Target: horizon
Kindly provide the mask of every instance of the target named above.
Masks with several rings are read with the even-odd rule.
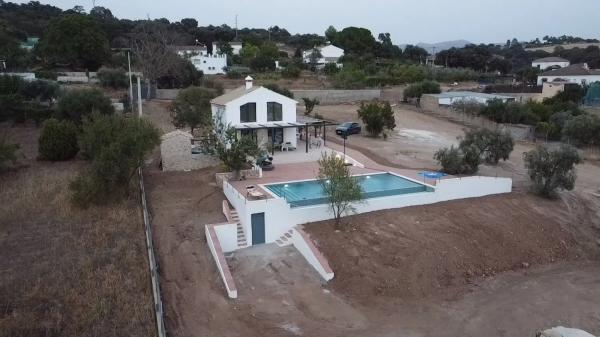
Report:
[[[593,0],[576,0],[580,5],[561,9],[562,18],[556,23],[555,6],[564,3],[559,0],[533,0],[523,3],[517,0],[491,0],[483,6],[478,0],[463,0],[447,8],[444,0],[433,0],[427,4],[398,4],[383,0],[375,0],[368,3],[355,3],[347,4],[340,0],[321,1],[309,0],[302,3],[284,3],[271,0],[265,0],[258,4],[242,0],[228,0],[206,3],[190,9],[190,4],[182,0],[173,0],[168,3],[155,3],[148,6],[143,0],[133,0],[125,2],[110,0],[101,1],[95,0],[95,5],[110,9],[114,16],[120,19],[142,20],[147,18],[154,19],[167,18],[171,23],[186,18],[195,18],[200,26],[218,26],[225,24],[235,28],[235,15],[238,14],[238,28],[266,28],[276,25],[287,30],[291,34],[322,34],[331,24],[338,30],[351,26],[362,27],[370,29],[375,39],[379,33],[390,32],[393,43],[399,45],[425,43],[432,44],[460,40],[466,40],[474,44],[502,43],[509,39],[516,38],[520,41],[528,41],[548,35],[555,36],[569,35],[589,39],[599,37],[600,24],[595,15],[600,9],[600,2]],[[66,10],[80,4],[88,14],[94,1],[67,0],[39,1]],[[489,24],[489,14],[501,21],[512,21],[508,26],[489,29],[473,29]],[[397,17],[394,12],[419,11],[428,15],[413,15]],[[414,28],[423,24],[423,17],[431,24],[426,30]],[[324,9],[313,13],[316,6]],[[431,7],[442,8],[438,11],[431,11]],[[26,3],[30,1],[10,1],[17,3]],[[337,15],[331,16],[334,10],[338,11]],[[582,6],[590,10],[581,11]],[[513,11],[519,5],[520,11]],[[281,14],[278,18],[273,13]],[[305,20],[312,15],[311,20]]]

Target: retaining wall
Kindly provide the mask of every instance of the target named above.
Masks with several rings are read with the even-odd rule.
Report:
[[[363,90],[291,90],[294,95],[294,99],[301,102],[302,98],[317,99],[319,100],[320,104],[324,105],[344,103],[380,99],[382,91],[379,89],[367,89]]]
[[[205,234],[209,248],[216,264],[222,280],[223,280],[227,293],[230,298],[237,298],[237,289],[224,255],[219,238],[215,230],[215,225],[205,225]]]
[[[313,268],[317,271],[322,278],[326,281],[333,279],[334,273],[325,257],[317,248],[308,234],[303,230],[302,226],[296,226],[292,232],[292,236],[290,239],[293,245]]]

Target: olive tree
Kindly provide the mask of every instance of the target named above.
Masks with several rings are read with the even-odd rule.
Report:
[[[350,174],[349,167],[345,165],[344,160],[333,153],[323,153],[318,162],[319,166],[318,180],[326,197],[330,209],[334,216],[336,227],[340,227],[340,221],[342,216],[350,212],[355,212],[354,203],[359,202],[363,199],[362,189],[358,179]]]
[[[82,89],[67,92],[58,102],[56,112],[61,119],[67,119],[79,124],[84,116],[89,115],[95,112],[103,114],[114,114],[114,108],[109,98],[103,94],[103,92],[97,89]]]
[[[510,133],[496,129],[492,130],[483,128],[466,132],[465,136],[461,141],[459,147],[464,148],[471,146],[475,146],[478,151],[481,158],[486,164],[497,165],[501,159],[505,161],[509,158],[510,154],[513,150],[514,146],[514,141]]]
[[[320,102],[318,99],[302,98],[303,101],[305,106],[305,115],[310,115],[316,106],[320,104]]]
[[[211,127],[212,117],[210,100],[217,96],[215,90],[198,87],[190,87],[181,91],[172,103],[171,110],[172,121],[175,126],[180,128],[186,126],[190,127],[192,134],[197,127]]]
[[[246,136],[237,137],[237,130],[229,126],[223,133],[221,137],[217,142],[216,147],[216,151],[220,159],[225,167],[233,172],[236,178],[238,177],[241,170],[249,166],[251,162],[250,158],[256,158],[263,154],[263,151],[252,137]]]
[[[386,129],[393,130],[396,126],[394,115],[391,105],[387,102],[381,102],[373,101],[366,103],[363,102],[358,110],[358,116],[364,123],[367,130],[371,136],[377,137]]]
[[[553,197],[558,189],[573,190],[576,179],[576,172],[575,165],[580,163],[582,160],[579,154],[575,148],[571,146],[563,144],[557,149],[550,149],[545,146],[539,146],[533,150],[524,153],[523,158],[530,178],[533,183],[533,189],[536,193],[546,197]]]

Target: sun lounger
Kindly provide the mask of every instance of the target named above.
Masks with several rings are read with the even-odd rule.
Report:
[[[265,197],[265,195],[253,186],[248,186],[246,187],[247,191],[247,196],[250,196],[257,199],[261,199]]]

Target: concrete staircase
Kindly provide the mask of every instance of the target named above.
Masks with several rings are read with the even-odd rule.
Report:
[[[292,244],[292,242],[291,240],[294,229],[290,229],[282,235],[281,236],[280,238],[276,240],[276,244],[280,247],[284,247]]]
[[[231,208],[227,200],[223,200],[223,212],[226,217],[228,222],[237,224],[237,240],[238,248],[244,248],[248,246],[248,245],[244,229],[240,221],[239,214],[235,209]]]

